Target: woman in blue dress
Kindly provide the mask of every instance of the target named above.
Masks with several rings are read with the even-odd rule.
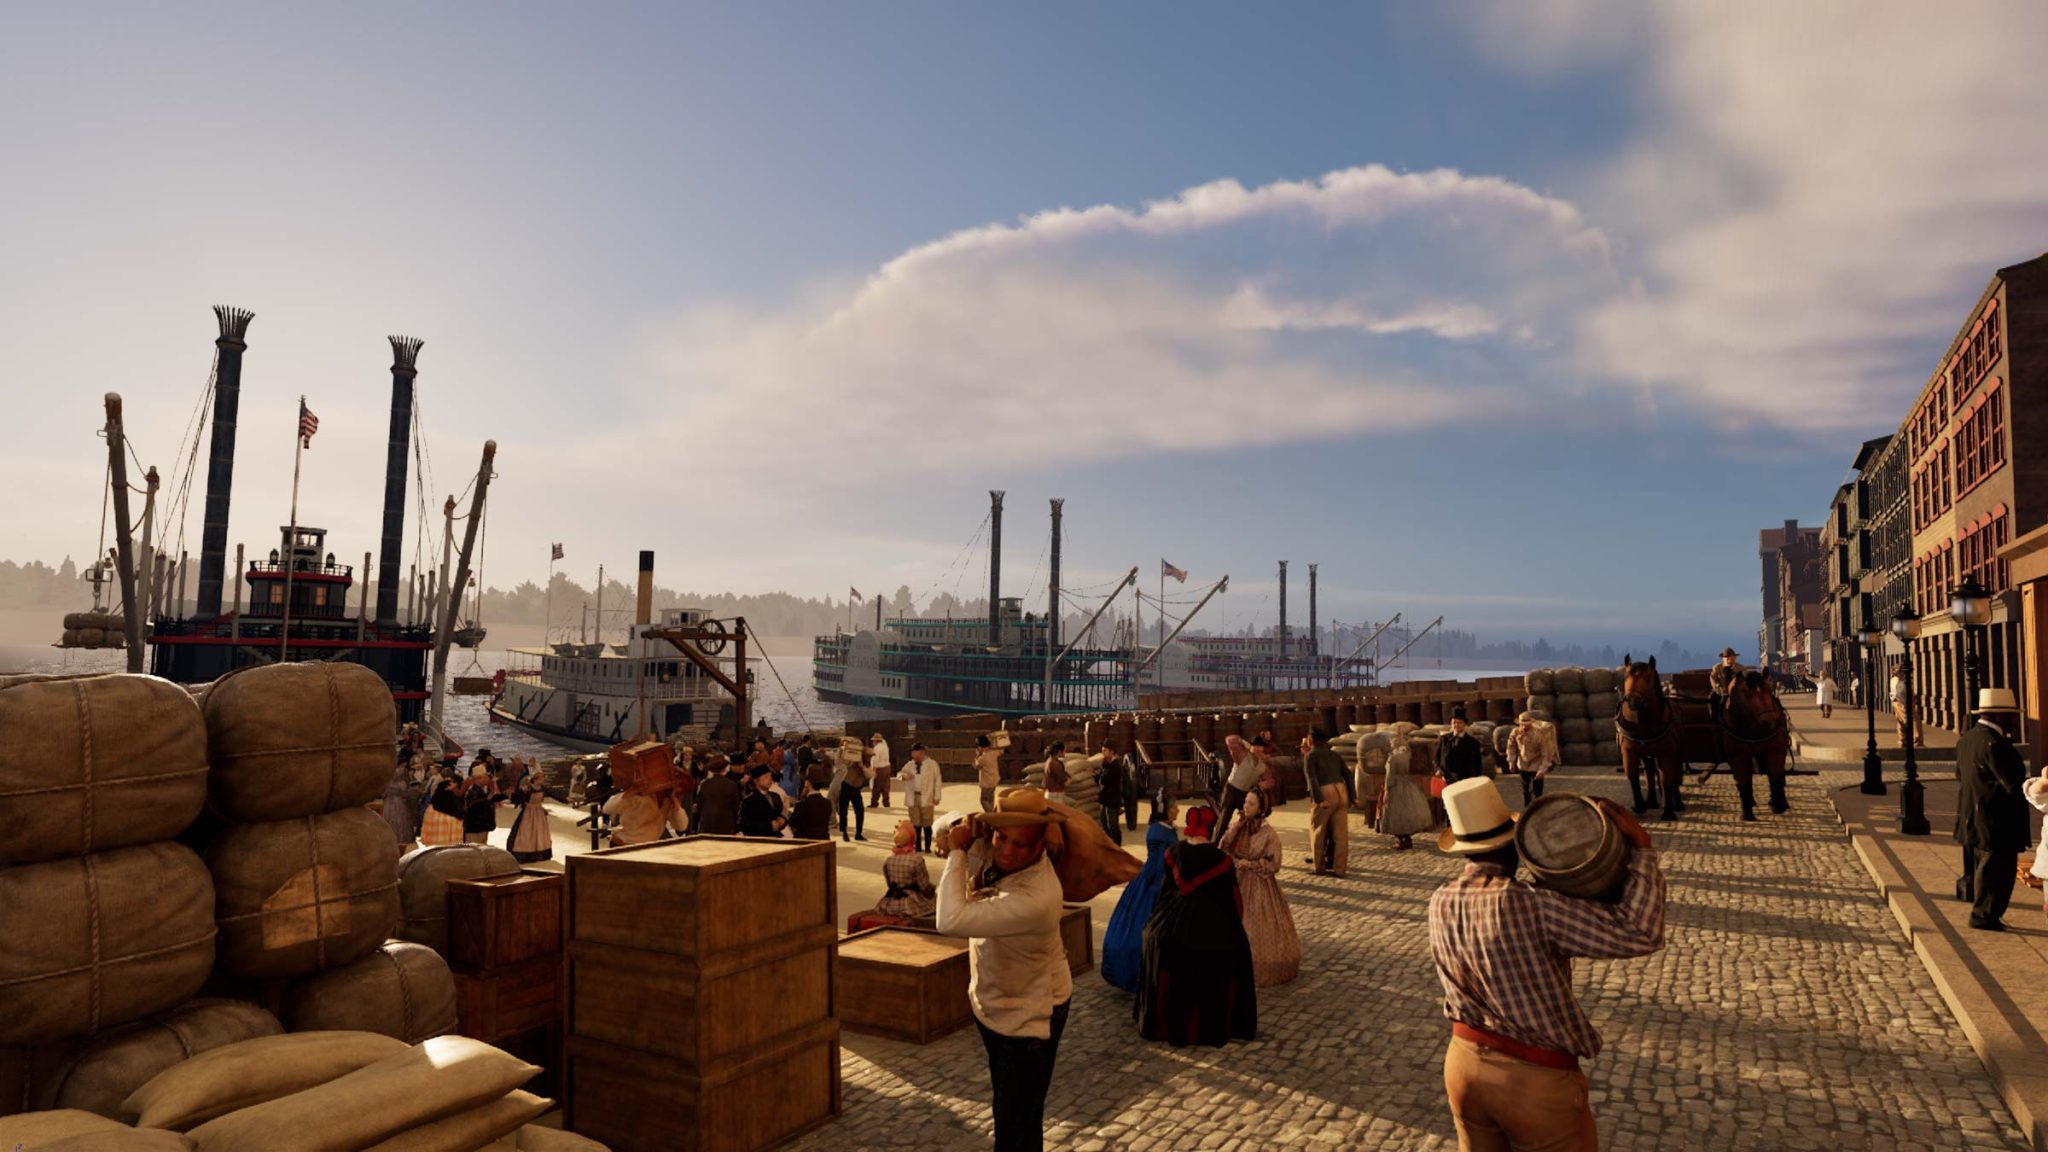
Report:
[[[1127,885],[1110,920],[1104,938],[1101,971],[1105,981],[1125,991],[1136,993],[1142,976],[1142,939],[1165,873],[1165,854],[1179,840],[1175,827],[1178,808],[1163,789],[1153,797],[1151,817],[1146,836],[1147,859],[1139,875]]]

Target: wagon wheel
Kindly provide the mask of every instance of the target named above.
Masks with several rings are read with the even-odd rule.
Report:
[[[702,631],[718,633],[717,638],[697,640],[697,646],[705,655],[714,656],[722,654],[729,643],[726,637],[728,630],[723,620],[707,619],[700,624]]]

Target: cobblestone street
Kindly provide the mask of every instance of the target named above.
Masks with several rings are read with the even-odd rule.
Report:
[[[1603,1149],[2018,1149],[2026,1146],[1923,968],[1909,950],[1833,814],[1826,793],[1859,778],[1853,771],[1793,779],[1790,815],[1739,824],[1733,782],[1724,774],[1688,790],[1689,814],[1673,829],[1651,824],[1671,886],[1666,949],[1647,960],[1578,964],[1577,985],[1607,1047],[1588,1068]],[[1382,838],[1355,833],[1349,879],[1312,878],[1303,866],[1307,837],[1288,829],[1285,888],[1306,945],[1302,978],[1260,995],[1260,1039],[1225,1049],[1173,1049],[1135,1039],[1129,999],[1091,974],[1079,979],[1048,1107],[1048,1147],[1094,1150],[1325,1148],[1428,1149],[1456,1147],[1439,1074],[1447,1034],[1425,936],[1425,898],[1457,865],[1429,847],[1398,853]],[[982,1047],[972,1027],[923,1048],[849,1033],[844,1040],[844,1117],[796,1145],[806,1150],[971,1148],[988,1142],[988,1084]],[[1625,795],[1621,777],[1603,772],[1558,780],[1559,787]]]

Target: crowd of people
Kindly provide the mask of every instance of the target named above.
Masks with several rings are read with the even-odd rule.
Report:
[[[409,725],[400,735],[395,773],[382,799],[382,813],[401,853],[415,845],[430,846],[464,843],[486,843],[496,828],[500,807],[511,807],[514,815],[506,846],[522,864],[547,860],[553,856],[552,835],[537,763],[530,757],[499,758],[486,748],[479,750],[466,769],[456,759],[435,763],[417,729]]]

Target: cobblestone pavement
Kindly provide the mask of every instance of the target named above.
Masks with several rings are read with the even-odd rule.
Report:
[[[1666,949],[1645,960],[1577,963],[1577,987],[1607,1047],[1588,1068],[1603,1149],[2025,1149],[2026,1145],[1836,822],[1826,791],[1860,779],[1855,771],[1793,779],[1791,814],[1739,824],[1733,783],[1724,775],[1689,789],[1687,817],[1671,828],[1651,824],[1671,886]],[[1129,999],[1089,973],[1077,986],[1048,1106],[1047,1147],[1095,1150],[1358,1148],[1397,1150],[1456,1148],[1439,1070],[1447,1035],[1425,937],[1425,897],[1457,867],[1431,848],[1396,852],[1384,838],[1354,832],[1350,878],[1314,878],[1305,871],[1306,837],[1290,832],[1283,884],[1305,943],[1302,978],[1260,994],[1260,1039],[1222,1049],[1174,1049],[1135,1038]],[[808,1150],[987,1147],[990,1121],[985,1057],[972,1027],[923,1047],[846,1034],[843,1118],[795,1145]],[[1622,795],[1621,777],[1602,773],[1560,781],[1559,786]]]

